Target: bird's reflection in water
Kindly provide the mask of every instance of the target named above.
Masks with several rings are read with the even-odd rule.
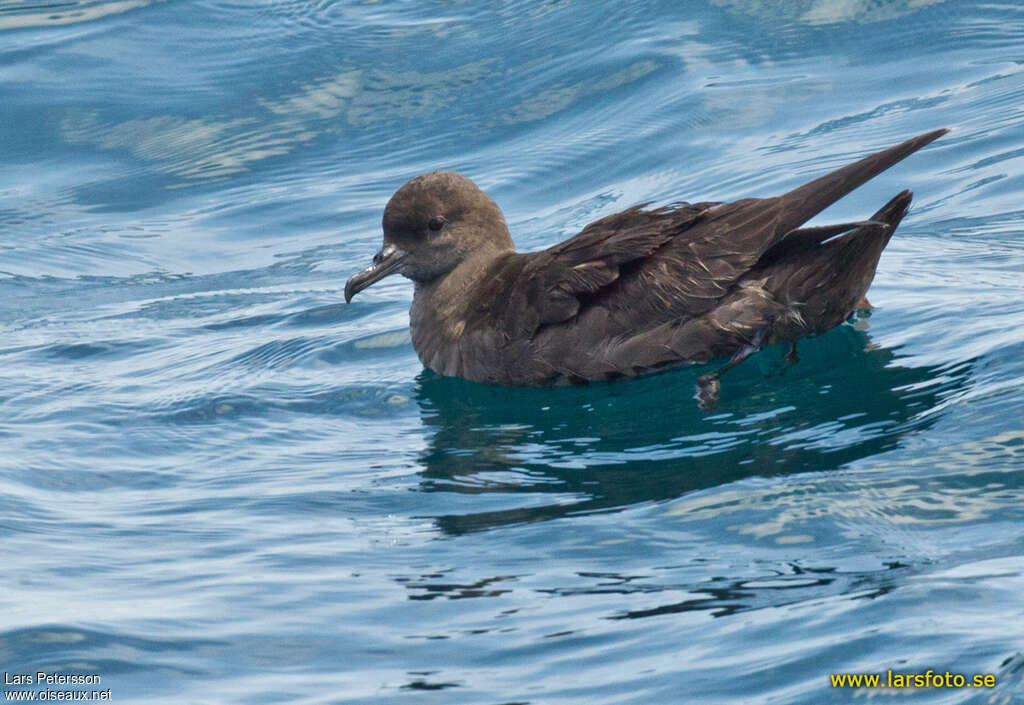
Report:
[[[557,518],[571,513],[612,510],[642,502],[672,499],[689,492],[750,477],[827,470],[895,448],[902,436],[933,423],[938,415],[931,412],[952,390],[963,387],[970,365],[951,370],[900,366],[891,350],[873,347],[864,331],[848,324],[802,344],[798,366],[784,370],[783,346],[767,350],[732,373],[718,409],[700,412],[694,399],[694,381],[701,368],[685,369],[625,382],[555,389],[523,389],[486,386],[425,372],[418,381],[418,401],[425,424],[436,429],[421,460],[425,467],[422,490],[467,493],[507,493],[507,506],[437,518],[441,531],[456,534],[503,525]]]

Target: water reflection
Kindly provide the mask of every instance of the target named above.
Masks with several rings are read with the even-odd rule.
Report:
[[[540,390],[491,387],[425,373],[419,378],[418,398],[424,423],[435,431],[420,461],[424,464],[422,490],[472,494],[497,493],[520,496],[516,506],[438,517],[437,524],[444,532],[456,534],[509,524],[550,519],[574,513],[614,509],[642,502],[673,499],[689,492],[746,478],[832,469],[894,448],[904,435],[933,424],[939,415],[931,412],[945,396],[963,385],[970,368],[899,367],[892,350],[872,348],[865,333],[852,326],[845,326],[802,344],[799,367],[780,373],[782,348],[769,350],[733,372],[723,385],[722,403],[711,415],[699,411],[692,397],[697,370],[684,370],[623,383]],[[537,496],[548,497],[538,507]]]

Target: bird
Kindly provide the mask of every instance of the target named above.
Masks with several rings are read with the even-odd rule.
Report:
[[[654,208],[646,202],[596,220],[569,239],[537,252],[517,253],[501,209],[473,181],[455,171],[437,170],[414,177],[396,190],[382,213],[383,244],[370,266],[347,280],[345,300],[390,274],[402,274],[415,284],[409,319],[412,344],[423,364],[437,374],[497,385],[539,387],[617,380],[687,365],[704,365],[722,357],[727,363],[697,378],[696,398],[701,408],[711,408],[720,400],[720,376],[766,346],[788,342],[787,362],[797,363],[796,341],[826,332],[849,319],[864,302],[882,252],[911,204],[912,192],[903,190],[867,220],[803,228],[806,222],[857,187],[948,132],[940,128],[882,150],[775,197],[719,202],[678,203]]]

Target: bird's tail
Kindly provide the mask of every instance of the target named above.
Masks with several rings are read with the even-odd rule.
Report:
[[[866,280],[861,295],[865,293],[872,278],[882,252],[887,245],[897,226],[906,214],[914,194],[908,190],[904,190],[886,204],[872,216],[869,222],[889,227],[862,227],[838,238],[830,243],[826,243],[825,250],[834,249],[833,262],[845,262],[847,272]],[[829,248],[834,242],[835,248]]]
[[[777,339],[794,340],[805,335],[823,332],[839,324],[857,308],[870,307],[863,299],[874,277],[879,260],[895,229],[907,212],[912,196],[911,191],[903,191],[887,203],[865,222],[803,229],[795,231],[769,251],[754,270],[774,299],[787,304],[796,304],[800,316],[789,319],[779,318],[773,331]]]
[[[885,223],[889,225],[891,229],[889,233],[891,236],[892,233],[906,215],[913,196],[912,192],[908,190],[904,190],[886,204],[869,219],[872,221]]]

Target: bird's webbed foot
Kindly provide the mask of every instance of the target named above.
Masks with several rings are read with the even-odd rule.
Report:
[[[799,362],[799,358],[796,341],[791,341],[789,349],[782,359],[783,365],[779,371],[780,376],[784,375],[788,369]]]
[[[697,378],[698,389],[695,397],[701,410],[709,410],[718,404],[721,386],[718,378],[730,369],[741,363],[754,353],[760,350],[766,336],[768,328],[761,328],[754,336],[752,340],[737,351],[726,364],[719,368]]]

